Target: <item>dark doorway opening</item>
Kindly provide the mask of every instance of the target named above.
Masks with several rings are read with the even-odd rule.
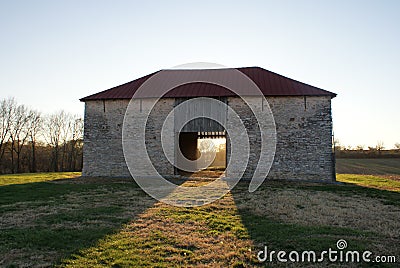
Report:
[[[190,160],[198,160],[202,154],[203,155],[204,165],[203,162],[196,163],[203,167],[207,163],[212,162],[206,169],[199,169],[195,162],[191,168],[197,172],[189,172],[177,169],[176,172],[179,175],[191,177],[219,177],[224,173],[227,164],[226,147],[226,136],[225,131],[221,132],[182,132],[178,133],[178,137],[179,147],[184,157]],[[179,161],[181,161],[178,156],[177,160],[179,166]]]

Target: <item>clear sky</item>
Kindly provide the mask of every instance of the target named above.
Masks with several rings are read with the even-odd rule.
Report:
[[[126,82],[161,69],[192,62],[214,62],[230,67],[259,66],[300,81],[337,93],[337,97],[333,101],[333,115],[335,136],[345,145],[375,145],[380,139],[388,149],[400,140],[400,15],[400,1],[303,1],[299,0],[283,1],[103,1],[96,0],[69,1],[0,1],[0,98],[14,96],[20,102],[49,114],[62,109],[74,113],[83,114],[83,105],[77,99]]]

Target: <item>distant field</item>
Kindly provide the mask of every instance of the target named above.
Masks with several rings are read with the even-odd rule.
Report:
[[[130,179],[92,178],[74,178],[77,174],[70,174],[70,179],[61,179],[67,174],[51,175],[22,174],[17,177],[5,175],[0,177],[0,181],[7,184],[0,187],[0,267],[50,267],[55,265],[62,267],[256,267],[261,266],[256,257],[258,252],[267,245],[269,250],[312,250],[320,252],[329,248],[335,249],[338,239],[345,239],[348,245],[347,250],[371,251],[376,255],[393,255],[400,259],[400,186],[398,181],[381,181],[372,176],[338,175],[340,180],[351,184],[332,185],[313,183],[266,181],[255,193],[248,193],[248,182],[240,182],[231,192],[216,202],[197,208],[183,208],[170,206],[156,201],[146,194]],[[332,264],[326,261],[315,266],[325,267]],[[184,184],[195,184],[203,182],[184,180]],[[290,267],[304,267],[301,263]]]
[[[351,159],[341,158],[336,160],[336,172],[340,174],[363,174],[384,175],[400,175],[400,158],[376,159]]]

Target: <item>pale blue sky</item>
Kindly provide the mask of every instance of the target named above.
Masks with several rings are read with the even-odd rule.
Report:
[[[0,86],[1,98],[15,96],[18,101],[47,113],[63,109],[70,112],[83,114],[83,105],[77,99],[123,83],[161,69],[192,62],[212,62],[232,67],[259,66],[303,82],[337,93],[338,97],[333,100],[333,113],[335,136],[345,145],[374,145],[381,139],[388,148],[400,141],[400,82],[400,1],[192,1],[58,1],[0,1]]]

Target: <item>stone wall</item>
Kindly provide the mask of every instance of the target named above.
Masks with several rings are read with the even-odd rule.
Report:
[[[85,103],[84,132],[83,163],[83,167],[82,176],[131,176],[126,166],[122,149],[122,140],[121,140],[123,120],[128,100],[110,100],[100,101],[89,101]]]
[[[277,145],[275,158],[269,177],[277,179],[295,179],[335,181],[335,174],[332,153],[332,130],[331,97],[307,97],[268,98],[269,104],[274,115],[277,131]]]
[[[333,181],[334,173],[332,162],[331,137],[332,130],[331,105],[330,97],[302,97],[266,97],[274,116],[277,132],[277,142],[275,158],[268,178],[281,179],[295,179]],[[126,166],[121,142],[123,119],[129,100],[107,100],[103,101],[87,101],[85,107],[84,163],[83,176],[131,176]],[[147,126],[146,137],[146,145],[150,158],[159,172],[164,175],[174,175],[174,167],[165,157],[161,146],[160,131],[165,118],[174,105],[174,99],[167,98],[160,101],[152,112]],[[249,165],[245,172],[245,177],[251,177],[259,160],[261,139],[259,128],[254,116],[249,108],[240,98],[228,98],[228,104],[239,114],[245,125],[250,139],[250,154]],[[143,100],[135,100],[135,108],[139,117],[144,115],[143,111],[148,108],[149,101]],[[258,97],[246,98],[254,109],[264,109],[266,104]],[[171,146],[177,141],[176,135],[172,132],[168,139]],[[136,165],[145,172],[146,166]],[[229,160],[229,147],[227,143],[227,151]]]
[[[277,136],[275,157],[268,178],[279,179],[291,179],[312,180],[335,181],[332,153],[332,130],[331,101],[330,97],[302,97],[268,97],[266,98],[274,117]],[[252,177],[257,164],[263,165],[265,163],[259,162],[261,137],[259,128],[255,117],[249,108],[242,99],[236,98],[229,98],[228,103],[241,117],[247,129],[250,140],[250,152],[249,163],[244,176],[248,178]],[[249,104],[256,110],[262,109],[262,105],[266,105],[259,97],[248,98]],[[227,146],[228,150],[228,158],[229,156],[229,146]],[[264,142],[268,142],[267,138]]]
[[[122,129],[124,116],[130,100],[100,100],[98,101],[89,101],[85,103],[84,147],[83,150],[83,176],[106,176],[129,177],[130,174],[126,164],[122,146]],[[153,162],[156,168],[161,174],[170,175],[174,175],[174,167],[168,161],[164,155],[161,145],[161,140],[160,131],[165,118],[173,108],[174,100],[169,98],[160,100],[152,111],[146,125],[146,145],[150,160]],[[142,100],[134,100],[131,107],[139,122],[145,122],[147,116],[146,112],[150,110],[151,99],[144,99]],[[137,158],[135,165],[137,173],[146,175],[147,168],[144,163],[143,159]],[[135,124],[129,127],[134,132],[139,132],[143,125]],[[167,137],[167,143],[173,146],[176,137],[173,134]]]

